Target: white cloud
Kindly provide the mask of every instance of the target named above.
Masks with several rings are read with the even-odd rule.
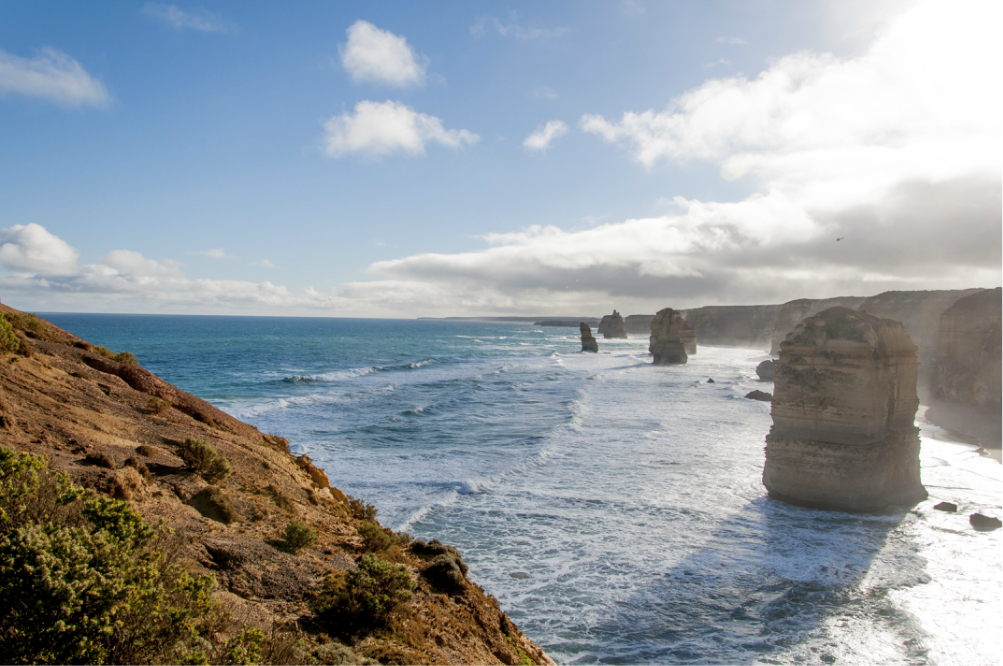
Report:
[[[389,101],[383,102],[363,101],[356,104],[354,114],[347,113],[333,117],[324,122],[324,150],[328,157],[339,157],[351,153],[359,153],[373,157],[379,157],[397,152],[412,155],[423,155],[426,143],[436,143],[453,148],[475,144],[481,137],[466,130],[444,129],[440,118],[416,112],[405,104]]]
[[[179,31],[189,29],[204,32],[228,32],[232,30],[233,26],[219,15],[201,10],[190,12],[183,11],[178,6],[156,3],[147,3],[143,9],[144,13]]]
[[[253,262],[249,265],[258,267],[267,268],[271,269],[277,266],[272,262],[266,258],[264,258],[257,262]]]
[[[216,259],[222,259],[228,257],[223,248],[215,248],[196,252],[197,255],[202,257]]]
[[[476,23],[470,26],[470,34],[477,39],[483,36],[488,32],[492,31],[503,37],[511,37],[523,41],[552,39],[562,37],[570,31],[567,27],[545,28],[527,28],[520,25],[514,20],[506,24],[494,17],[486,17],[481,19]]]
[[[99,106],[108,102],[110,98],[108,91],[102,83],[91,76],[76,60],[61,52],[51,48],[46,48],[33,58],[23,58],[0,51],[0,93],[10,93],[41,98],[72,106],[92,105]]]
[[[27,225],[15,225],[0,231],[0,264],[9,269],[50,276],[71,275],[77,272],[78,253],[66,242],[53,235],[40,225],[32,223]]]
[[[523,145],[527,150],[539,152],[544,152],[550,147],[550,143],[555,139],[567,133],[568,127],[566,123],[560,120],[554,120],[548,122],[531,134],[524,140]]]
[[[403,37],[381,29],[366,21],[359,20],[347,29],[348,43],[339,46],[342,65],[354,81],[359,82],[369,81],[402,87],[414,85],[423,87],[426,77],[425,66],[419,64],[414,52]]]

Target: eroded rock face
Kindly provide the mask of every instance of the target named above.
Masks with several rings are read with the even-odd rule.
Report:
[[[780,346],[772,408],[773,426],[767,440],[763,482],[772,498],[804,506],[843,511],[875,511],[891,505],[911,505],[928,496],[920,481],[918,429],[913,424],[919,402],[916,391],[918,365],[915,347],[900,323],[837,306],[805,319]]]
[[[712,344],[763,347],[769,344],[774,323],[780,305],[753,305],[751,306],[709,306],[687,310],[685,316],[686,323],[693,327],[702,344]]]
[[[650,325],[656,315],[629,315],[624,319],[625,329],[628,334],[648,334],[650,331]]]
[[[934,391],[937,396],[948,401],[965,403],[999,412],[1001,408],[1001,326],[1001,310],[1003,306],[1002,291],[998,288],[981,292],[960,299],[940,316],[940,328],[937,352]]]
[[[604,315],[597,328],[597,333],[602,334],[605,339],[618,338],[624,339],[628,338],[623,318],[615,309],[611,315]]]
[[[670,308],[664,308],[657,313],[651,324],[651,333],[649,341],[649,351],[653,356],[654,365],[682,364],[687,362],[688,358],[685,346],[688,335],[685,330],[687,327],[680,313]]]
[[[591,327],[587,324],[583,322],[580,325],[581,338],[582,344],[582,352],[598,352],[598,345],[596,340],[592,334]]]

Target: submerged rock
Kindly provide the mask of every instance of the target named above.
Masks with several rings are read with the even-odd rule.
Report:
[[[596,340],[592,334],[591,327],[587,324],[583,322],[580,325],[581,338],[582,344],[582,352],[598,352],[598,345]]]
[[[597,328],[597,333],[602,334],[605,339],[617,338],[624,339],[628,337],[626,332],[623,318],[615,309],[611,315],[604,315]]]
[[[986,516],[980,513],[975,513],[970,515],[970,524],[977,529],[982,530],[991,530],[1003,527],[1003,523],[997,518],[989,516]]]
[[[658,312],[651,324],[651,333],[649,341],[649,351],[653,356],[653,364],[657,365],[676,364],[683,364],[687,362],[688,358],[683,339],[686,335],[684,331],[685,323],[680,313],[670,308],[665,308]]]
[[[773,394],[759,390],[755,390],[744,396],[747,399],[770,402],[773,398]]]
[[[953,513],[957,511],[958,507],[956,504],[949,502],[944,501],[939,503],[933,507],[936,510]]]
[[[761,381],[773,381],[775,376],[775,361],[771,360],[764,360],[756,366],[756,373]]]
[[[832,510],[873,511],[892,505],[912,505],[928,496],[920,480],[918,428],[913,424],[918,403],[916,390],[917,372],[916,350],[900,323],[838,306],[803,320],[781,345],[772,408],[773,426],[768,436],[763,481],[772,498],[799,505]]]

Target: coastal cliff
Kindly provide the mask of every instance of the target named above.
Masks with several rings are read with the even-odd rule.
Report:
[[[1001,308],[1001,288],[984,291],[959,299],[940,316],[934,391],[937,398],[972,405],[992,411],[998,415],[1001,408]]]
[[[651,323],[649,343],[649,351],[653,356],[653,365],[684,364],[688,359],[683,339],[687,336],[685,331],[686,325],[680,313],[670,308],[665,308],[658,312]]]
[[[624,339],[628,338],[623,318],[615,309],[612,314],[603,316],[597,328],[597,333],[603,335],[604,339]]]
[[[635,334],[646,335],[650,334],[650,327],[655,315],[628,315],[624,320],[625,331],[629,334]]]
[[[772,410],[773,424],[767,442],[763,481],[772,498],[803,506],[846,511],[875,511],[891,505],[910,505],[927,497],[920,480],[918,429],[913,424],[918,405],[916,348],[900,323],[837,306],[805,319],[782,343],[776,369]]]
[[[535,663],[553,663],[542,650],[521,633],[486,592],[467,578],[467,568],[457,550],[434,541],[427,544],[379,526],[373,507],[330,486],[326,475],[305,456],[292,456],[285,438],[263,433],[144,370],[129,353],[110,353],[36,317],[0,305],[6,335],[0,365],[0,451],[45,456],[47,467],[66,476],[94,497],[118,498],[153,525],[160,521],[171,530],[172,557],[186,572],[211,576],[210,598],[232,618],[227,625],[221,616],[202,642],[219,640],[224,659],[249,659],[232,653],[252,628],[269,649],[281,644],[283,652],[259,651],[256,659],[281,663]],[[376,607],[354,607],[354,624],[332,623],[331,617],[345,617],[357,591],[381,575],[393,576],[399,587]]]
[[[781,306],[775,305],[753,305],[751,306],[709,306],[686,310],[685,315],[685,322],[694,329],[697,337],[701,344],[746,346],[751,347],[765,347],[770,341],[775,319]]]

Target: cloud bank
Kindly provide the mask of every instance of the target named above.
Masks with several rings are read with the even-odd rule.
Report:
[[[102,83],[91,76],[76,60],[55,49],[46,48],[33,58],[23,58],[0,51],[0,94],[9,93],[44,99],[69,106],[100,106],[106,104],[110,98],[108,91]]]
[[[348,42],[339,47],[342,65],[354,82],[374,82],[398,87],[423,86],[426,80],[425,66],[419,64],[414,52],[403,37],[381,29],[370,23],[363,20],[359,20],[347,29]]]
[[[353,114],[347,113],[330,118],[324,124],[324,152],[329,157],[340,157],[352,153],[358,153],[371,157],[380,157],[396,153],[414,156],[424,154],[426,144],[435,143],[452,148],[458,148],[476,143],[481,137],[467,130],[445,130],[440,119],[430,115],[419,113],[406,105],[388,100],[384,102],[363,101],[356,104]]]

